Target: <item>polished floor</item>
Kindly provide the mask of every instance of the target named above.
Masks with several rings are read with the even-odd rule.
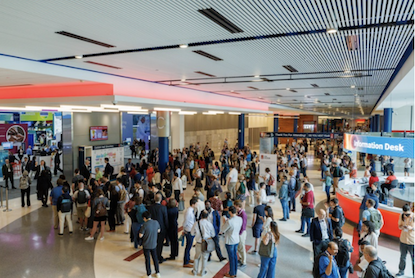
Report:
[[[59,237],[53,228],[51,207],[43,208],[32,194],[32,207],[21,208],[19,196],[12,198],[9,203],[12,210],[8,212],[0,211],[0,278],[29,277],[96,277],[100,278],[121,277],[140,277],[145,274],[144,258],[141,252],[134,249],[129,241],[129,235],[125,234],[123,226],[118,226],[115,233],[106,233],[104,241],[96,241],[88,242],[84,240],[85,232],[79,230],[79,224],[74,223],[74,235],[69,235],[67,228],[63,237]],[[298,234],[293,232],[300,227],[300,213],[298,208],[291,216],[290,220],[286,222],[278,222],[281,235],[281,241],[278,247],[278,258],[276,270],[276,277],[311,277],[312,261],[311,244],[308,238],[303,238]],[[387,261],[388,268],[394,274],[398,271],[399,255],[399,240],[381,235],[379,239],[379,254],[382,259]],[[160,267],[161,277],[193,277],[189,269],[182,269],[184,248],[180,246],[180,253],[177,260],[164,262]],[[316,200],[320,207],[325,196],[321,189],[319,178],[320,173],[317,169],[317,164],[310,155],[309,162],[311,166],[308,173],[315,188]],[[247,267],[238,271],[238,277],[257,277],[259,269],[260,256],[247,254]],[[214,252],[207,268],[208,274],[204,277],[222,277],[228,270],[227,261],[219,262]],[[344,228],[345,237],[352,241],[356,241],[354,235],[354,227],[347,222]],[[278,202],[272,205],[276,219],[281,218],[282,213],[280,203]],[[247,241],[247,249],[253,247],[252,229],[248,228]],[[248,221],[248,226],[252,223],[252,208],[247,205]],[[406,277],[411,277],[409,256],[407,262]],[[163,252],[164,257],[168,257],[170,248],[165,246]],[[227,257],[223,239],[221,239],[222,253]],[[187,201],[192,191],[190,185],[186,191]],[[182,223],[183,213],[179,215],[179,227]]]

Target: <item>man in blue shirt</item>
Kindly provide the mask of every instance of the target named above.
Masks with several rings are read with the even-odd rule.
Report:
[[[63,181],[64,180],[58,179],[57,182],[57,186],[51,190],[50,197],[50,202],[52,206],[54,223],[54,229],[58,229],[59,219],[57,207],[57,204],[58,198],[62,195]]]
[[[334,242],[329,242],[326,252],[320,257],[319,262],[319,272],[322,278],[340,278],[339,269],[336,262],[335,257],[337,255],[338,251],[338,247],[336,243]]]
[[[31,145],[29,145],[26,151],[26,153],[29,157],[33,155],[32,149]]]

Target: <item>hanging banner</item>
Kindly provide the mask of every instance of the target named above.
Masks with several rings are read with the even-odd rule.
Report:
[[[23,142],[27,147],[28,137],[28,125],[26,124],[0,124],[0,142],[11,142],[15,146],[21,145]]]
[[[343,133],[293,133],[273,132],[263,132],[259,135],[263,138],[269,137],[270,138],[276,137],[287,138],[305,138],[324,139],[336,139],[341,138],[343,137]]]
[[[344,149],[363,153],[383,155],[399,157],[405,157],[414,158],[414,139],[410,138],[383,137],[367,136],[357,135],[355,134],[344,134]]]

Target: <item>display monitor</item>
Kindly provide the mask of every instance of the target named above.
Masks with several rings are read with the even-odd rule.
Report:
[[[9,150],[13,149],[13,142],[3,142],[1,143],[4,150]]]
[[[95,141],[108,140],[108,127],[106,126],[91,126],[90,129],[90,141]]]

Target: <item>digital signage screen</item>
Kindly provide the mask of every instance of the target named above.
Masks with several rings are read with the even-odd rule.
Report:
[[[91,126],[90,129],[90,141],[97,141],[108,140],[108,127],[106,126]]]

